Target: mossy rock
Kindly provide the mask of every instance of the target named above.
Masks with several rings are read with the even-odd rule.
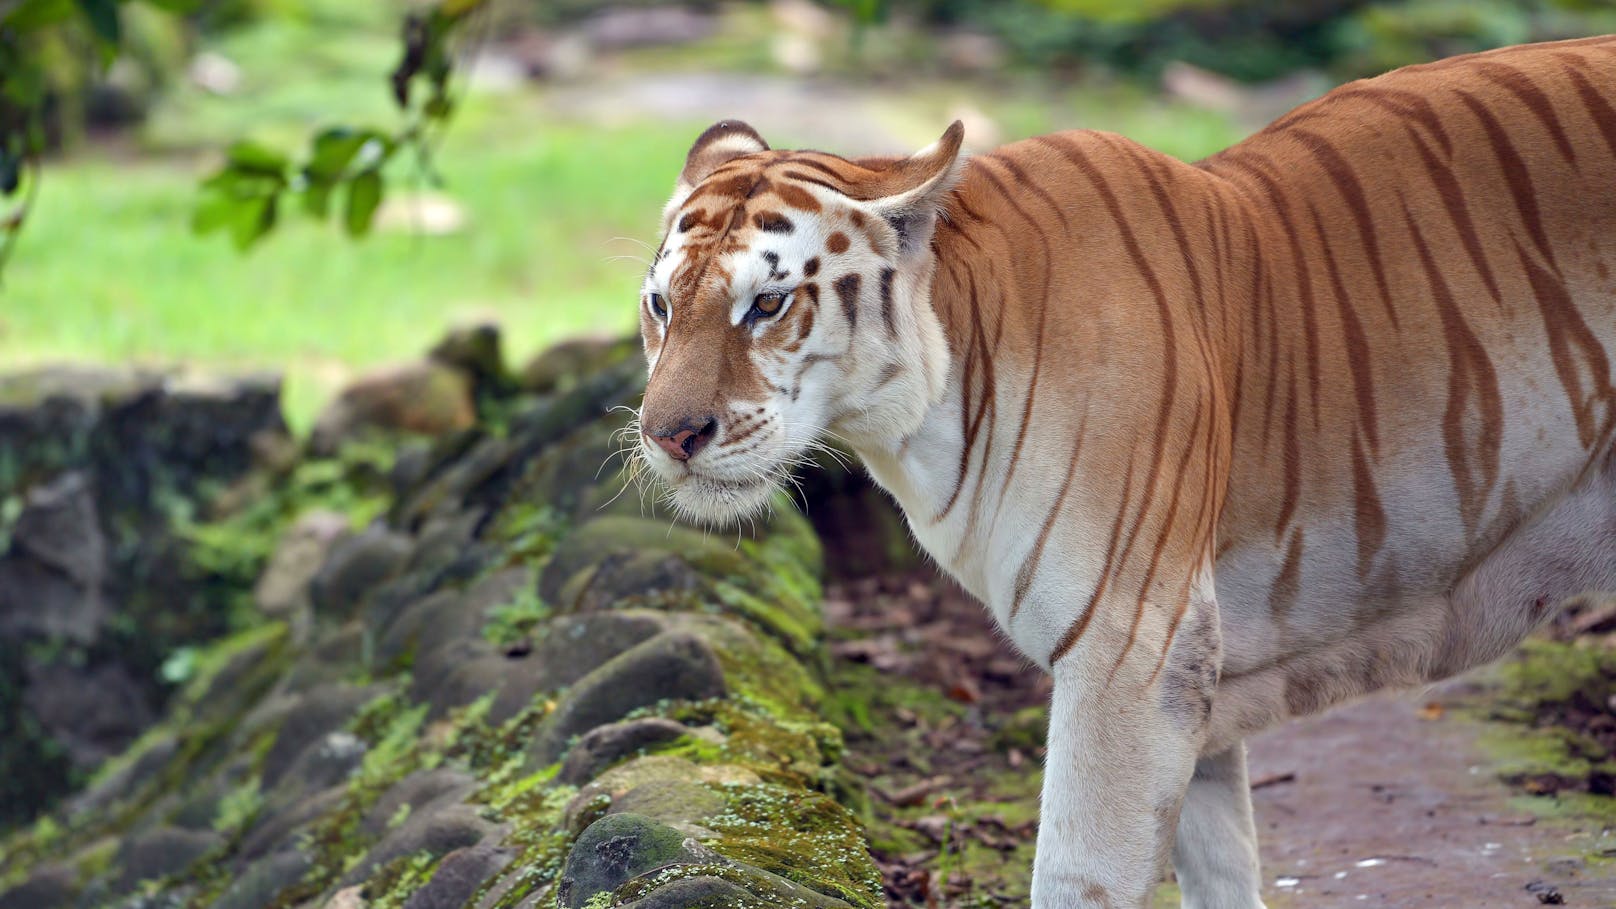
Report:
[[[697,701],[726,695],[725,672],[710,642],[702,636],[687,632],[668,632],[646,641],[606,662],[572,686],[544,726],[529,753],[532,766],[545,766],[556,762],[565,752],[570,739],[627,716],[632,711],[666,700]]]
[[[541,598],[563,610],[592,610],[628,606],[733,614],[781,641],[793,653],[803,657],[815,651],[822,628],[817,606],[818,548],[804,522],[794,514],[776,517],[778,532],[739,543],[691,528],[638,518],[604,517],[585,524],[560,542],[538,582]]]
[[[581,909],[587,904],[592,906],[601,894],[610,894],[629,881],[641,875],[680,864],[705,862],[712,857],[691,837],[646,817],[629,814],[617,814],[600,819],[580,834],[571,851],[558,890],[559,904],[567,909]]]

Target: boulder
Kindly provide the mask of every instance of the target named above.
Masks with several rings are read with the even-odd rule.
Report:
[[[349,518],[337,512],[317,509],[301,515],[283,534],[254,588],[254,600],[260,610],[271,616],[286,617],[310,605],[309,585],[321,568],[334,545],[349,534]]]
[[[28,877],[14,887],[0,892],[0,909],[66,909],[73,906],[78,892],[77,876],[69,866],[50,864],[38,868]]]
[[[309,588],[313,605],[317,612],[324,615],[345,617],[356,613],[368,594],[380,584],[398,575],[408,562],[412,546],[409,538],[380,524],[374,524],[358,534],[338,540],[331,548],[328,557],[311,580]]]
[[[363,883],[377,869],[396,859],[421,853],[436,857],[445,855],[455,850],[477,845],[499,833],[499,827],[481,818],[476,807],[440,798],[421,808],[412,809],[402,823],[388,832],[366,852],[362,860],[341,878],[343,886]]]
[[[312,867],[313,862],[302,850],[291,848],[259,858],[246,867],[212,905],[211,909],[264,909],[275,904],[276,897],[283,891],[301,881]]]
[[[427,885],[413,893],[405,903],[403,909],[460,909],[469,903],[486,882],[493,878],[515,859],[515,850],[491,845],[479,845],[458,849],[445,855]]]
[[[520,384],[527,391],[540,394],[566,390],[582,378],[608,365],[637,355],[639,351],[637,338],[603,338],[579,338],[561,342],[542,351],[531,359],[522,370]]]
[[[155,711],[148,701],[147,689],[122,665],[114,663],[78,667],[66,662],[30,665],[23,703],[34,718],[57,743],[64,747],[70,760],[80,769],[90,769],[127,747],[155,719]]]
[[[471,378],[476,401],[480,402],[491,396],[502,395],[515,390],[516,383],[506,367],[502,351],[500,330],[497,324],[485,323],[452,329],[427,354],[432,360],[458,370]]]
[[[694,839],[649,818],[631,814],[614,814],[596,821],[580,834],[569,854],[558,888],[559,905],[568,909],[580,909],[598,894],[611,893],[631,879],[650,872],[680,864],[710,861],[714,856]]]
[[[108,573],[107,552],[91,480],[84,471],[67,471],[50,482],[29,491],[9,534],[10,548],[0,556],[0,637],[31,637],[91,644],[98,640],[111,611],[104,590]]]
[[[309,690],[298,697],[295,706],[285,709],[285,716],[263,761],[261,778],[265,789],[274,787],[309,747],[316,746],[330,733],[337,731],[349,721],[359,709],[382,693],[384,689],[378,685],[361,687],[338,683]]]
[[[334,455],[344,443],[377,434],[439,435],[471,427],[476,419],[472,378],[458,369],[431,359],[374,369],[351,382],[317,418],[310,440],[311,451],[320,455]]]
[[[173,827],[160,827],[134,835],[126,840],[116,857],[115,864],[120,870],[118,890],[129,894],[139,882],[156,880],[182,872],[203,857],[224,844],[223,838],[212,831],[182,829]]]
[[[599,726],[621,719],[633,710],[667,700],[700,700],[723,697],[727,689],[724,673],[716,655],[701,636],[686,632],[668,632],[653,638],[611,659],[575,684],[547,720],[530,751],[530,760],[539,767],[553,763],[564,753],[569,740]]]
[[[676,740],[690,733],[689,727],[675,721],[659,717],[645,717],[597,727],[581,736],[568,751],[558,776],[561,782],[573,785],[583,785],[609,767],[650,747]]]

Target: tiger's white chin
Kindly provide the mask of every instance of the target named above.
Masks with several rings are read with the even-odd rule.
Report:
[[[706,476],[692,471],[681,477],[663,479],[670,492],[670,502],[676,513],[686,520],[715,527],[728,526],[755,515],[767,508],[778,486],[771,480],[731,480]]]

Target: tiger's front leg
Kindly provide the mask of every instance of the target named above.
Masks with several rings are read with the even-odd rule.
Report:
[[[1129,646],[1128,614],[1118,621],[1098,619],[1084,637],[1051,664],[1054,686],[1032,894],[1033,909],[1140,909],[1147,906],[1172,852],[1181,808],[1204,736],[1219,660],[1215,606],[1208,602],[1188,607],[1175,623],[1176,608],[1147,604]]]

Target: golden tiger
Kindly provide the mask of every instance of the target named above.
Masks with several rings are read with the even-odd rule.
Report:
[[[1014,644],[1053,674],[1054,686],[1032,902],[1042,909],[1145,906],[1169,859],[1190,908],[1247,909],[1263,905],[1242,738],[1364,692],[1440,679],[1501,656],[1572,594],[1616,587],[1616,36],[1505,49],[1411,67],[1339,88],[1217,156],[1189,165],[1113,135],[1081,130],[1034,138],[964,159],[960,123],[910,158],[849,160],[819,152],[773,150],[745,124],[720,122],[696,140],[663,217],[666,236],[644,282],[640,317],[650,373],[640,417],[642,454],[685,515],[720,523],[762,508],[790,466],[823,435],[844,439],[901,506],[920,545],[988,606]]]

